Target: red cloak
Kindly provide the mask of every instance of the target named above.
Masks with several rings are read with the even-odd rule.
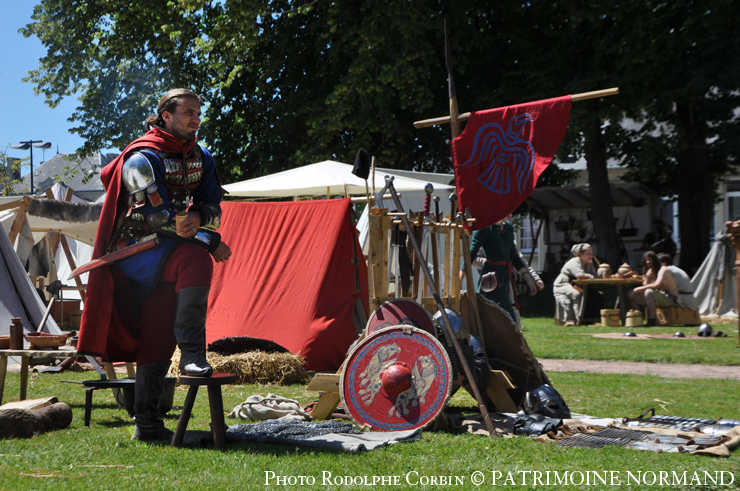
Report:
[[[78,353],[104,357],[108,361],[135,361],[139,345],[139,330],[137,314],[131,307],[132,296],[128,286],[127,278],[111,266],[104,266],[91,271],[89,276],[77,347]],[[140,138],[134,141],[112,162],[101,170],[101,180],[106,190],[106,196],[98,225],[92,258],[97,258],[106,254],[116,221],[120,214],[128,211],[125,207],[128,200],[121,199],[121,171],[126,156],[134,151],[145,148],[149,148],[171,153],[181,153],[185,155],[195,146],[195,139],[183,145],[174,136],[160,128],[155,127]]]

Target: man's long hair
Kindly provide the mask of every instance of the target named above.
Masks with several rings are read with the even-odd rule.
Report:
[[[182,99],[187,98],[191,98],[196,100],[200,103],[202,103],[201,98],[196,93],[189,89],[179,88],[170,90],[161,97],[157,109],[157,114],[150,114],[145,121],[144,126],[147,131],[156,126],[164,128],[164,121],[162,117],[163,112],[168,111],[166,112],[174,113],[176,109],[180,104]]]

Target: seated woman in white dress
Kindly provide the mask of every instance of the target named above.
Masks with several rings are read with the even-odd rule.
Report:
[[[572,246],[571,251],[574,257],[565,263],[555,281],[553,290],[556,302],[556,318],[567,326],[574,326],[580,317],[582,290],[572,285],[570,281],[583,277],[592,278],[596,276],[596,270],[592,262],[594,256],[592,247],[587,243],[582,243]]]

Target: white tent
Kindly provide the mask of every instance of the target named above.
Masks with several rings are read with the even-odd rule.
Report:
[[[25,271],[8,238],[5,234],[0,234],[0,335],[8,335],[12,318],[21,318],[26,333],[36,331],[41,321],[45,311],[45,307]],[[43,332],[60,334],[61,330],[51,317],[46,322]]]
[[[722,231],[716,236],[714,245],[691,281],[694,288],[694,295],[699,301],[699,314],[707,316],[711,315],[738,317],[735,262],[736,250],[730,243],[729,237]]]
[[[98,222],[97,213],[90,209],[83,217],[75,216],[67,210],[52,215],[48,206],[38,206],[46,198],[33,198],[39,202],[32,204],[25,216],[18,235],[13,245],[22,265],[25,264],[31,253],[31,248],[40,241],[45,240],[49,232],[60,233],[67,237],[67,242],[76,267],[90,261]],[[19,212],[22,196],[0,197],[0,222],[7,236]],[[58,278],[67,286],[74,286],[75,282],[67,279],[73,268],[69,264],[63,250],[59,246],[54,258],[48,258],[48,262],[53,263],[55,267],[51,277],[47,278],[51,281]],[[58,183],[51,188],[56,200],[62,200],[67,193],[67,187]],[[74,203],[90,203],[90,201],[73,194],[70,201]],[[65,292],[65,298],[79,298],[79,293],[75,291]],[[82,275],[82,281],[86,284],[86,275]]]
[[[364,180],[352,174],[352,166],[347,164],[333,161],[323,161],[270,175],[230,184],[223,186],[231,196],[248,197],[272,197],[344,195],[366,195],[366,184]],[[384,171],[380,172],[376,171],[376,192],[384,186],[384,174],[395,175],[394,186],[398,192],[415,190],[422,191],[428,181],[419,180]],[[369,182],[370,189],[372,193],[372,182]]]

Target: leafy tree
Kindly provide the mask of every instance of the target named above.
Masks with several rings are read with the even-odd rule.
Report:
[[[635,28],[632,34],[642,47],[640,63],[632,68],[642,81],[639,86],[644,102],[644,110],[638,119],[645,124],[640,130],[624,133],[626,162],[633,168],[631,177],[659,190],[665,195],[676,195],[679,206],[679,231],[681,239],[681,266],[690,270],[698,267],[708,252],[717,182],[738,163],[740,127],[736,112],[740,102],[740,36],[733,21],[740,16],[740,3],[726,0],[681,1],[671,2],[653,1],[641,2],[645,13],[634,18]]]
[[[213,151],[225,182],[254,177],[326,159],[350,162],[361,146],[377,157],[378,165],[394,168],[450,171],[448,127],[414,130],[412,121],[449,114],[441,19],[447,18],[460,111],[479,110],[614,86],[620,86],[621,96],[574,104],[569,132],[560,152],[587,158],[599,256],[616,264],[624,255],[616,229],[606,176],[606,158],[622,158],[648,186],[679,195],[684,261],[704,257],[696,243],[707,243],[704,230],[714,182],[736,158],[738,137],[732,110],[737,104],[738,35],[732,24],[740,4],[727,0],[627,0],[615,3],[593,0],[560,0],[519,4],[488,0],[445,2],[426,0],[237,0],[223,1],[179,0],[131,4],[122,0],[42,0],[24,34],[38,36],[48,50],[39,67],[27,77],[52,107],[65,97],[78,96],[81,104],[70,120],[79,123],[73,130],[85,139],[81,155],[112,146],[122,147],[143,132],[142,123],[167,88],[189,86],[204,96],[207,108],[200,134]],[[644,123],[640,130],[628,130],[618,124],[625,116]],[[564,178],[551,168],[540,183],[553,185]]]
[[[8,157],[5,151],[0,151],[0,191],[4,197],[14,194],[14,186],[22,182],[20,179],[16,178],[16,176],[20,176],[21,169],[29,164],[29,157],[19,158],[21,159]]]

